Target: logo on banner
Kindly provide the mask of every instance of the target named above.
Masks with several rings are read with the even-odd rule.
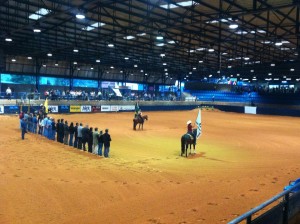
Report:
[[[108,106],[104,105],[106,106],[101,106],[101,111],[104,112],[109,112],[111,108],[109,107],[111,106]]]
[[[70,108],[70,112],[81,112],[81,106],[79,105],[71,105]]]
[[[4,106],[0,106],[0,113],[3,114],[4,112]]]
[[[85,106],[81,106],[81,112],[91,112],[92,110],[91,111],[91,106],[89,105]]]
[[[48,112],[57,113],[58,113],[58,106],[50,105],[48,105]]]
[[[113,111],[118,111],[118,106],[114,105],[112,105],[110,110]]]

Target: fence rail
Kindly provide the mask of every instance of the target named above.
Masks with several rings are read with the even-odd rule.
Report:
[[[252,215],[256,213],[264,208],[269,205],[273,203],[279,199],[281,198],[284,200],[280,203],[283,203],[283,208],[281,211],[282,220],[277,223],[288,224],[288,219],[292,217],[289,217],[290,198],[291,199],[297,196],[298,198],[298,206],[300,205],[299,198],[300,193],[299,190],[296,194],[295,190],[295,189],[300,188],[300,183],[297,184],[284,191],[280,193],[268,200],[256,207],[247,212],[231,221],[227,223],[230,224],[237,224],[241,222],[246,220],[246,224],[251,224],[255,223],[255,220],[252,221]]]

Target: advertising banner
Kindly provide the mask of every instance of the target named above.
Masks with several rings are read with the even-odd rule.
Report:
[[[19,113],[19,106],[15,106],[17,105],[13,106],[4,106],[4,113],[11,113],[16,114],[14,113]],[[24,111],[24,112],[28,112],[26,111],[28,110]]]
[[[133,105],[119,105],[118,108],[119,106],[118,110],[121,111],[134,111],[135,110],[135,106]]]
[[[4,112],[4,106],[2,105],[0,105],[0,114],[3,114]]]
[[[104,112],[109,112],[111,108],[110,109],[110,105],[102,105],[101,107],[101,111]]]
[[[118,111],[118,109],[119,109],[117,105],[112,105],[110,107],[112,108],[109,110],[115,112]]]
[[[92,106],[92,112],[101,112],[101,106]]]
[[[70,111],[70,107],[67,105],[59,105],[59,113],[69,113]]]
[[[51,113],[58,113],[58,106],[56,105],[48,105],[48,112]]]
[[[81,106],[79,105],[70,105],[70,112],[77,112],[77,113],[81,112]]]
[[[81,112],[91,112],[92,110],[92,109],[91,105],[82,105],[81,108]]]
[[[244,108],[244,112],[247,114],[256,114],[256,107],[249,106],[245,106]]]

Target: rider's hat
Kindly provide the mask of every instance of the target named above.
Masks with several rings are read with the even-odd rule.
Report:
[[[190,119],[188,122],[187,120],[187,125],[192,123]]]

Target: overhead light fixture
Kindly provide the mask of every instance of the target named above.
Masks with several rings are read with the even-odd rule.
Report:
[[[254,72],[254,70],[250,70],[250,72]]]
[[[120,72],[121,73],[123,73],[122,69]]]
[[[212,74],[210,74],[209,77],[212,77]]]
[[[75,65],[77,65],[77,62],[75,61],[72,63]]]
[[[114,44],[108,44],[107,46],[111,48],[114,47]]]
[[[156,46],[164,46],[166,44],[162,43],[157,43]]]
[[[214,50],[215,49],[211,48],[207,50],[210,52],[214,52]]]
[[[202,59],[201,61],[200,59],[199,63],[203,63]]]
[[[165,57],[165,55],[166,54],[162,53],[161,52],[160,57]]]
[[[5,40],[7,42],[12,42],[13,41],[11,37],[6,37]]]
[[[196,67],[193,67],[193,70],[196,70]]]
[[[229,65],[228,68],[232,68],[233,67]]]
[[[168,74],[166,71],[165,75],[167,76]]]
[[[77,70],[79,71],[80,69],[78,66]]]
[[[33,32],[36,33],[40,33],[41,32],[41,28],[40,30],[39,26],[36,26],[33,28]]]
[[[296,69],[292,68],[291,67],[290,71],[294,71]]]
[[[168,41],[169,44],[175,44],[175,41],[173,40]]]
[[[93,70],[95,68],[92,67],[89,69]]]
[[[137,36],[145,36],[147,34],[145,33],[141,33],[137,34]]]
[[[76,18],[81,20],[86,18],[85,17],[85,16],[81,10],[79,10],[76,15]]]
[[[100,63],[100,59],[96,59],[96,63]]]
[[[137,63],[136,65],[135,63],[134,67],[138,67]]]
[[[244,57],[244,60],[249,60],[251,58],[247,57]]]
[[[238,28],[238,24],[234,23],[230,24],[229,27],[230,29],[234,29]]]
[[[114,66],[109,67],[112,69],[114,69]]]
[[[157,36],[156,39],[159,40],[163,40],[164,39],[163,36]]]
[[[135,39],[135,37],[131,35],[123,37],[124,39],[128,40]]]
[[[14,58],[11,59],[12,62],[16,62],[16,59]]]
[[[73,52],[78,53],[79,51],[79,49],[78,48],[74,48],[73,51]]]
[[[129,60],[129,57],[124,57],[125,60]]]
[[[142,70],[140,70],[140,72],[145,72]]]
[[[145,73],[145,77],[146,76],[149,74]]]
[[[47,55],[48,57],[52,57],[52,53],[50,51]]]
[[[27,59],[32,60],[32,57],[30,56],[28,56]]]
[[[58,66],[58,63],[55,63],[55,66]]]
[[[164,66],[168,65],[166,64],[168,63],[163,63]]]
[[[282,42],[280,41],[281,42],[276,42],[275,45],[278,46],[282,46]]]
[[[269,76],[273,75],[271,74],[273,73],[268,73]]]
[[[165,67],[164,71],[168,71],[167,67],[166,69]]]
[[[273,63],[269,66],[274,67],[276,65]]]
[[[41,65],[44,67],[46,67],[46,64]]]

